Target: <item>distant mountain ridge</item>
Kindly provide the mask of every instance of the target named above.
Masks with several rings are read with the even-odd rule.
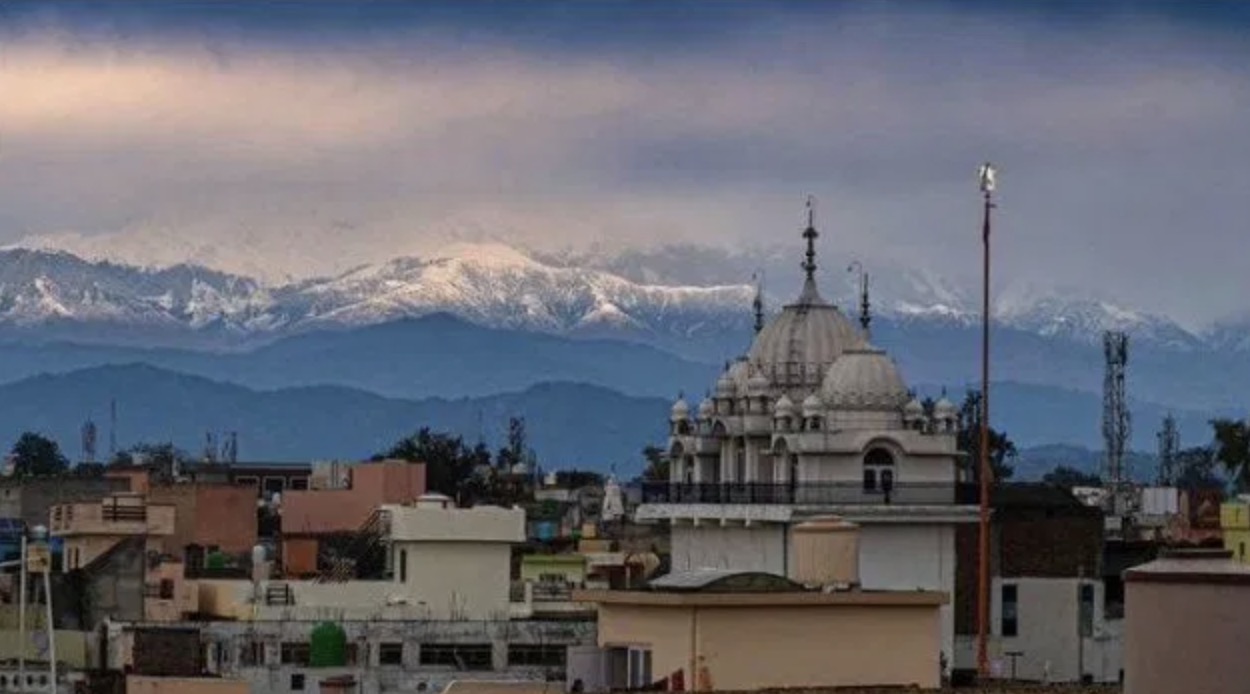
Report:
[[[743,353],[752,337],[750,303],[756,289],[748,283],[701,285],[756,262],[764,269],[767,307],[773,312],[798,290],[791,247],[757,258],[695,247],[595,255],[527,253],[498,243],[458,244],[422,259],[410,258],[358,268],[342,275],[275,286],[191,265],[152,270],[105,262],[89,262],[67,253],[13,249],[0,251],[0,338],[19,343],[78,342],[109,351],[119,346],[237,351],[294,339],[354,331],[440,313],[452,314],[488,328],[580,339],[608,339],[598,360],[605,365],[634,352],[623,343],[658,347],[700,367],[688,367],[692,377],[668,377],[678,366],[661,366],[654,377],[640,371],[661,357],[616,363],[619,380],[637,381],[637,387],[611,380],[604,384],[632,393],[670,396],[674,391],[707,389],[706,369]],[[1250,321],[1228,321],[1198,335],[1165,318],[1097,301],[1026,288],[1002,293],[995,313],[993,365],[994,378],[1098,392],[1102,381],[1101,329],[1112,328],[1130,332],[1129,390],[1135,397],[1191,410],[1246,407],[1242,385],[1250,380]],[[898,357],[910,382],[960,383],[977,377],[979,316],[962,286],[924,271],[887,266],[872,268],[873,339]],[[844,306],[855,306],[855,273],[825,269],[820,280],[823,293]],[[318,364],[313,352],[301,369],[339,369],[351,361]],[[487,391],[451,384],[438,395],[480,394]],[[480,388],[490,387],[492,365],[481,372]],[[570,371],[569,379],[595,382],[595,376]],[[494,391],[525,384],[505,379]],[[213,375],[211,370],[187,367],[189,372]],[[640,369],[626,377],[627,362]],[[839,270],[836,258],[821,259]],[[374,358],[359,352],[356,361]],[[267,371],[256,372],[263,384]]]

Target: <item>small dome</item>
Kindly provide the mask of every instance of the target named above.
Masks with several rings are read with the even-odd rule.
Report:
[[[709,398],[705,398],[700,404],[698,410],[698,415],[700,419],[710,419],[714,412],[715,408],[713,401]]]
[[[716,393],[718,398],[731,398],[735,396],[737,388],[733,378],[728,370],[721,375],[716,384]]]
[[[924,416],[924,407],[920,400],[914,397],[904,406],[904,416],[910,419],[917,419]]]
[[[934,416],[938,419],[955,419],[958,415],[958,408],[949,400],[944,396],[935,404],[934,411]]]
[[[671,411],[671,420],[676,421],[683,420],[689,417],[689,407],[685,399],[679,397],[677,401],[673,405]]]
[[[767,394],[770,384],[769,380],[762,372],[755,372],[747,381],[747,391],[750,396],[755,397],[763,396]]]
[[[894,363],[884,351],[872,348],[863,349],[849,350],[836,360],[826,375],[822,387],[823,397],[832,409],[884,410],[898,411],[911,399]]]
[[[795,414],[795,406],[791,399],[783,393],[774,404],[774,412],[776,416],[791,416]]]
[[[814,393],[806,398],[802,403],[803,417],[812,417],[819,416],[824,411],[824,404],[820,398]]]

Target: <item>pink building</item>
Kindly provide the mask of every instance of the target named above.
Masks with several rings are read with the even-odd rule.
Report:
[[[379,462],[359,463],[349,467],[347,485],[341,488],[288,491],[283,495],[281,506],[282,549],[284,570],[289,577],[315,574],[319,538],[328,535],[357,532],[380,505],[411,503],[426,492],[426,472],[424,464],[390,460]]]

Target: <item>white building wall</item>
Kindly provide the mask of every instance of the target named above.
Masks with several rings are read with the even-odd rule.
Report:
[[[953,525],[884,523],[862,525],[860,531],[860,580],[864,589],[913,590],[920,589],[944,591],[953,603],[955,586],[955,534]],[[949,662],[954,658],[954,625],[952,603],[941,607],[942,648]]]
[[[1118,629],[1108,627],[1103,618],[1103,587],[1100,581],[1074,578],[995,578],[992,587],[992,629],[995,639],[991,653],[1000,663],[1003,676],[1010,676],[1010,652],[1021,653],[1016,658],[1016,678],[1040,681],[1047,677],[1047,663],[1049,663],[1049,680],[1053,682],[1077,682],[1082,672],[1100,682],[1117,682],[1121,665]],[[1002,635],[1002,589],[1003,585],[1015,585],[1017,589],[1017,636]],[[1092,635],[1080,637],[1079,593],[1081,584],[1093,586]]]
[[[675,523],[671,529],[671,559],[672,571],[683,571],[704,568],[731,569],[768,572],[783,575],[787,574],[786,541],[786,525],[758,523],[746,528],[741,524],[721,526],[718,521],[705,521],[697,526],[686,523]]]
[[[426,604],[432,619],[506,619],[509,613],[511,545],[501,543],[471,542],[395,542],[391,549],[396,559],[393,575],[396,589],[408,598],[410,605]],[[398,562],[401,557],[406,559],[406,568],[401,573]]]

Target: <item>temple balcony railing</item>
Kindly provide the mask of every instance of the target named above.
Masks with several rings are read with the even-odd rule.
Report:
[[[905,504],[919,505],[978,504],[978,492],[975,485],[953,482],[916,482],[894,483],[887,489],[866,487],[861,483],[850,482],[744,483],[732,482],[700,483],[647,482],[642,485],[642,502],[649,504],[759,504],[815,506]]]

